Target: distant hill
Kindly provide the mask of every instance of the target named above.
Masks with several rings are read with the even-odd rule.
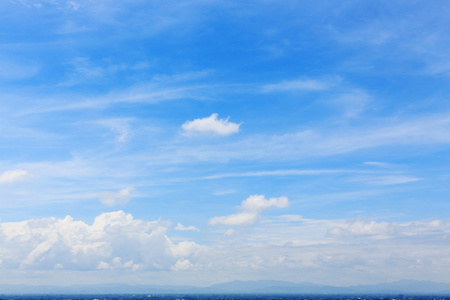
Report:
[[[171,294],[175,293],[186,294],[229,294],[238,293],[243,294],[247,293],[258,294],[356,294],[360,295],[365,294],[409,294],[450,295],[450,284],[446,283],[439,283],[428,281],[404,280],[388,283],[383,283],[372,285],[361,285],[342,287],[315,284],[306,282],[302,283],[295,283],[283,281],[269,280],[247,281],[235,281],[212,285],[208,287],[182,286],[156,285],[137,285],[115,284],[83,285],[61,286],[4,285],[0,285],[0,294],[113,294]]]

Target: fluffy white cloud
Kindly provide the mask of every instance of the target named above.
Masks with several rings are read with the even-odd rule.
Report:
[[[192,121],[186,121],[181,127],[185,135],[189,136],[197,134],[211,134],[224,136],[234,134],[239,132],[239,128],[241,124],[229,122],[229,118],[225,119],[218,119],[218,113],[214,113],[209,117],[202,118],[200,119],[196,119]]]
[[[185,259],[181,259],[177,261],[175,265],[171,267],[172,270],[177,271],[182,270],[186,270],[192,267],[193,266],[190,262],[189,260]]]
[[[287,198],[285,197],[273,198],[267,199],[262,195],[253,195],[248,198],[242,202],[241,206],[241,210],[242,209],[246,211],[254,211],[259,212],[266,209],[273,207],[279,208],[283,208],[287,207],[289,202]]]
[[[184,241],[174,244],[165,234],[170,224],[161,220],[153,221],[135,220],[132,215],[119,211],[101,214],[96,218],[91,226],[81,221],[75,221],[69,216],[63,219],[50,218],[7,223],[0,223],[0,258],[3,268],[87,270],[104,269],[151,270],[170,270],[174,265],[176,269],[182,269],[188,266],[183,260],[194,259],[204,248],[193,242]]]
[[[110,206],[121,205],[125,204],[129,202],[131,198],[131,191],[135,188],[131,187],[127,187],[127,188],[122,189],[117,192],[105,192],[100,200],[100,202],[106,205]]]
[[[192,230],[193,231],[199,231],[199,229],[194,226],[185,226],[180,223],[179,222],[175,228],[175,230],[182,231],[188,231]]]
[[[23,180],[30,176],[30,174],[28,171],[20,169],[15,169],[17,170],[9,170],[4,172],[0,174],[0,184],[9,183],[11,183]]]
[[[286,197],[273,198],[267,199],[262,195],[253,195],[243,201],[239,208],[241,211],[235,214],[230,215],[226,216],[220,216],[210,219],[209,224],[214,225],[220,224],[229,225],[250,225],[254,224],[257,220],[261,212],[266,209],[273,207],[280,208],[284,208],[288,206],[289,202]]]

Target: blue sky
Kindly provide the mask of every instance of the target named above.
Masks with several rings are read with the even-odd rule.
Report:
[[[0,3],[0,283],[61,284],[120,282],[146,284],[187,284],[204,285],[233,280],[275,279],[338,285],[366,284],[405,279],[450,281],[449,233],[450,131],[450,12],[446,1],[320,1],[155,1],[11,0]]]

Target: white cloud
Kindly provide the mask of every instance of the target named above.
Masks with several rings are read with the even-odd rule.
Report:
[[[244,200],[239,208],[241,211],[235,214],[224,216],[213,217],[209,222],[210,225],[224,224],[225,225],[250,225],[254,224],[257,220],[259,216],[262,211],[272,207],[280,208],[284,208],[288,206],[289,202],[286,197],[273,198],[267,199],[262,195],[253,195],[248,198]]]
[[[378,222],[372,221],[368,222],[361,218],[357,218],[357,219],[347,223],[348,224],[342,224],[329,230],[328,233],[332,235],[340,236],[344,235],[357,236],[373,236],[386,237],[394,233],[399,224],[395,223],[384,222]]]
[[[100,120],[93,123],[95,123],[109,128],[114,135],[117,142],[122,143],[128,141],[131,135],[131,131],[129,123],[129,122],[133,120],[129,118],[117,118],[113,119],[108,119]]]
[[[63,219],[51,218],[31,220],[19,222],[0,223],[0,259],[4,261],[1,267],[16,269],[53,269],[78,270],[112,269],[121,270],[168,270],[177,262],[195,258],[204,248],[193,242],[184,241],[174,244],[165,234],[170,224],[161,220],[155,221],[135,220],[132,215],[119,211],[104,213],[96,217],[91,226],[81,221],[75,221],[69,216]],[[180,263],[178,267],[187,267],[187,263]]]
[[[214,113],[209,117],[202,118],[200,119],[196,119],[192,121],[186,121],[181,127],[185,135],[189,136],[197,134],[211,134],[224,136],[234,134],[239,132],[239,128],[241,124],[229,122],[229,118],[225,119],[218,119],[218,113]]]
[[[288,199],[285,197],[273,198],[267,199],[262,195],[253,195],[248,198],[242,202],[241,206],[241,210],[242,209],[246,211],[253,211],[260,212],[266,209],[273,207],[280,208],[284,208],[288,206]]]
[[[261,90],[263,93],[282,91],[313,91],[324,90],[328,88],[330,84],[323,82],[315,80],[293,80],[289,81],[283,81],[279,83],[273,84],[264,85]]]
[[[177,261],[176,264],[171,267],[171,269],[175,271],[186,270],[192,267],[192,265],[189,260],[185,259],[181,259]]]
[[[258,217],[258,213],[256,212],[241,212],[239,213],[226,216],[220,216],[210,219],[209,224],[214,225],[221,224],[234,226],[232,225],[251,225],[255,223]]]
[[[392,165],[388,163],[384,162],[370,161],[366,161],[368,162],[364,162],[364,165],[372,166],[376,167],[385,168],[391,167]]]
[[[351,235],[381,235],[393,232],[395,225],[396,224],[391,224],[387,222],[377,222],[373,221],[369,222],[365,222],[361,220],[357,220],[348,227],[348,229]]]
[[[368,177],[364,178],[357,178],[356,180],[365,182],[369,184],[378,185],[393,185],[409,183],[418,181],[422,180],[419,178],[410,176],[402,175],[387,175],[385,176]]]
[[[185,226],[180,223],[179,222],[175,228],[175,230],[182,231],[188,231],[192,230],[193,231],[199,231],[199,229],[194,226]]]
[[[30,175],[30,173],[28,171],[20,169],[15,169],[17,170],[9,170],[4,172],[0,174],[0,184],[18,182],[16,181],[21,181],[29,177]]]
[[[131,198],[131,191],[135,188],[131,187],[127,187],[127,188],[122,189],[117,192],[105,192],[101,198],[100,201],[102,203],[109,206],[121,205],[125,204],[129,202]]]

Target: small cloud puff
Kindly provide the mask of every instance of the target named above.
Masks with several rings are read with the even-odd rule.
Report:
[[[0,174],[0,184],[18,182],[16,181],[21,181],[29,177],[30,175],[31,174],[27,171],[25,170],[17,169],[15,170],[9,170],[4,172]]]
[[[125,204],[129,202],[131,198],[130,192],[135,188],[133,187],[128,187],[116,192],[105,192],[100,200],[100,202],[106,205],[110,206],[121,205]]]
[[[210,134],[224,136],[234,134],[239,132],[239,128],[241,124],[234,123],[229,121],[229,117],[226,119],[218,119],[218,113],[214,113],[209,117],[202,118],[200,119],[196,119],[192,121],[186,121],[181,127],[184,132],[184,135],[189,136],[200,134]]]
[[[220,216],[210,219],[209,224],[212,225],[222,224],[227,225],[250,225],[254,224],[257,220],[262,211],[272,207],[281,208],[287,207],[289,203],[288,198],[284,197],[266,199],[263,195],[253,195],[243,201],[239,208],[241,212],[226,216]]]
[[[188,231],[192,230],[193,231],[199,231],[199,229],[194,226],[185,226],[180,223],[179,222],[175,228],[175,230],[182,231]]]

